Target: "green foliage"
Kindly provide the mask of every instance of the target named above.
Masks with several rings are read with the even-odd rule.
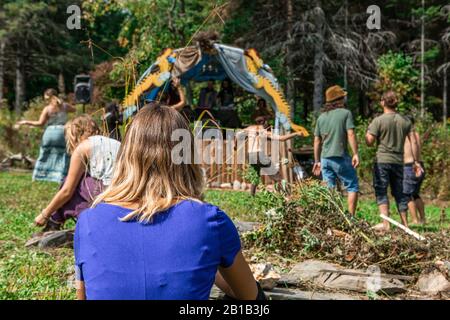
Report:
[[[397,94],[399,101],[398,110],[402,112],[414,109],[417,104],[418,98],[417,94],[419,89],[419,72],[413,65],[413,59],[410,57],[401,53],[396,53],[390,52],[378,58],[378,69],[379,79],[375,84],[370,96],[375,101],[379,101],[382,94],[388,90],[392,90]]]
[[[428,116],[428,120],[421,121],[417,123],[418,131],[422,133],[422,157],[426,171],[426,178],[424,184],[424,188],[433,198],[437,198],[441,200],[450,200],[450,192],[449,190],[450,180],[450,128],[438,123],[434,123]]]
[[[12,154],[21,153],[37,159],[39,152],[39,147],[43,130],[42,128],[22,127],[18,130],[14,129],[14,125],[19,119],[14,112],[12,112],[7,109],[0,109],[0,160],[9,153],[14,153]],[[37,102],[32,103],[30,108],[26,113],[26,117],[30,117],[38,120],[41,110],[42,112],[42,103]]]
[[[177,48],[186,46],[201,25],[203,30],[212,28],[221,31],[220,19],[214,14],[206,22],[205,20],[210,14],[214,6],[221,4],[225,1],[213,1],[203,0],[183,2],[184,6],[180,3],[167,0],[155,1],[150,2],[146,0],[126,1],[112,0],[105,6],[102,0],[94,1],[84,2],[83,6],[86,11],[87,18],[93,29],[105,13],[111,15],[122,15],[123,20],[119,22],[120,31],[115,40],[128,53],[124,61],[117,64],[112,76],[117,81],[121,81],[131,74],[137,77],[150,66],[161,51],[165,48]]]
[[[241,5],[238,11],[234,11],[231,17],[227,20],[223,30],[224,38],[224,42],[231,42],[242,34],[248,31],[248,22],[251,21],[255,11],[255,6],[257,5],[256,1],[244,1]]]
[[[431,21],[436,18],[440,16],[442,6],[438,5],[430,5],[432,6],[425,7],[425,11],[422,7],[415,9],[414,7],[412,10],[412,15],[417,18],[421,18],[424,14],[426,22]]]
[[[242,123],[247,125],[252,124],[253,121],[252,121],[251,117],[253,112],[256,107],[256,99],[253,97],[249,97],[245,96],[243,97],[237,97],[236,102],[237,107],[238,111],[238,115]]]
[[[373,166],[375,159],[376,151],[376,147],[369,147],[365,142],[365,134],[366,136],[368,126],[371,120],[365,119],[358,117],[356,121],[357,123],[355,130],[357,136],[359,156],[360,158],[360,165],[357,170],[358,172],[358,178],[363,181],[367,182],[371,184],[372,178],[372,174]]]
[[[247,169],[242,172],[241,173],[242,178],[252,184],[257,186],[261,184],[261,179],[256,170],[251,166],[250,165]]]
[[[438,58],[440,54],[440,49],[437,45],[433,47],[426,51],[425,52],[424,59],[426,63],[429,62],[430,62]]]

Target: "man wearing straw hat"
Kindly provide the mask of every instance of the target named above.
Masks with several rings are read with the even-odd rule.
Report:
[[[315,163],[313,168],[313,172],[317,177],[322,173],[323,180],[326,181],[330,188],[335,188],[339,180],[348,193],[348,209],[351,215],[355,215],[358,197],[359,187],[358,179],[356,169],[359,164],[358,147],[356,137],[354,130],[355,127],[352,114],[349,110],[345,108],[347,93],[338,85],[329,88],[326,92],[326,103],[317,121],[315,130],[314,151]],[[352,159],[348,152],[348,144],[352,150],[353,156]]]

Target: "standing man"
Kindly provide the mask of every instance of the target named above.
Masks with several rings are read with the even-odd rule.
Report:
[[[317,122],[315,130],[314,151],[315,163],[313,169],[313,173],[318,177],[322,172],[323,180],[325,180],[330,188],[335,188],[337,183],[338,178],[348,193],[348,210],[351,215],[355,215],[358,199],[359,185],[356,170],[359,164],[358,147],[356,137],[354,130],[355,127],[352,114],[349,110],[345,108],[347,93],[339,86],[332,86],[326,92],[326,104]],[[348,144],[351,147],[353,155],[352,159],[348,152]]]
[[[369,126],[366,136],[366,142],[368,146],[373,146],[376,141],[378,145],[373,174],[373,184],[380,213],[389,216],[389,202],[387,190],[390,184],[392,194],[395,199],[401,218],[402,224],[407,226],[408,196],[404,194],[403,186],[404,164],[404,149],[405,141],[408,137],[411,142],[411,151],[414,159],[417,159],[418,151],[414,133],[411,129],[412,126],[410,121],[396,112],[398,101],[396,95],[393,91],[388,91],[382,96],[381,103],[384,113],[380,116],[374,119]],[[375,229],[382,231],[388,231],[390,227],[389,221],[383,221],[383,223],[376,226]],[[421,170],[420,164],[414,160],[414,170],[417,172]]]

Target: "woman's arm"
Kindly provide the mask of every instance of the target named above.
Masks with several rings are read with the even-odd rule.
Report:
[[[235,297],[235,295],[232,290],[231,288],[221,275],[220,271],[218,271],[216,275],[215,281],[215,285],[228,296],[231,297]]]
[[[178,93],[180,97],[180,102],[170,107],[177,109],[175,110],[180,111],[184,108],[184,107],[186,104],[186,100],[184,91],[182,87],[178,83],[177,90],[178,88]]]
[[[254,277],[247,262],[246,261],[241,251],[239,251],[235,258],[234,262],[229,268],[219,268],[220,275],[216,276],[216,285],[220,288],[228,295],[233,298],[241,300],[255,300],[258,296],[258,288]]]
[[[40,117],[38,121],[34,121],[24,120],[17,122],[17,126],[26,125],[30,126],[39,127],[44,126],[48,120],[48,109],[46,106],[41,113]]]
[[[90,150],[90,144],[88,140],[84,140],[75,150],[72,155],[68,175],[62,187],[53,198],[46,208],[35,218],[35,223],[40,226],[44,225],[53,213],[60,208],[71,199],[80,181],[82,176],[86,170],[86,163]]]
[[[304,135],[300,132],[295,132],[285,135],[279,136],[281,135],[274,135],[273,133],[269,132],[267,132],[267,137],[270,139],[279,141],[284,142],[293,138],[297,136],[302,136]]]
[[[77,280],[76,283],[76,296],[77,300],[86,300],[85,288],[84,281],[81,281]]]

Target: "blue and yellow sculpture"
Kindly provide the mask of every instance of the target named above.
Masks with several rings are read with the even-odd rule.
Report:
[[[266,100],[273,109],[280,124],[286,130],[292,130],[303,133],[304,137],[309,135],[306,129],[293,123],[289,106],[270,67],[265,64],[254,49],[245,50],[217,43],[213,43],[206,51],[199,46],[192,46],[176,50],[165,49],[157,59],[155,63],[147,69],[138,81],[135,87],[125,99],[122,104],[125,118],[129,117],[145,103],[143,101],[156,100],[159,93],[164,90],[168,82],[174,77],[180,78],[182,84],[186,84],[189,80],[200,81],[229,79],[247,91]]]

